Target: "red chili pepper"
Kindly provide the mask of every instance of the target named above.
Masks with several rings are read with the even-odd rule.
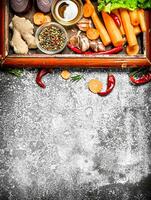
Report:
[[[40,87],[44,89],[45,87],[46,89],[46,85],[42,82],[42,77],[51,72],[53,72],[49,69],[41,69],[38,73],[36,77],[36,82]]]
[[[120,19],[119,18],[116,14],[112,13],[110,15],[114,21],[118,28],[119,26],[120,28],[121,24]]]
[[[143,76],[137,77],[134,75],[130,75],[130,82],[133,84],[137,85],[141,85],[147,83],[151,81],[151,72],[149,72],[146,74],[141,75]]]
[[[115,86],[116,81],[114,76],[109,74],[107,80],[107,87],[106,91],[102,92],[99,92],[98,95],[102,96],[106,96],[111,93],[113,89]]]
[[[114,54],[119,52],[123,50],[123,46],[114,47],[114,48],[104,51],[96,52],[86,51],[88,52],[83,52],[79,49],[78,48],[73,46],[74,45],[68,44],[68,48],[69,48],[74,52],[79,54],[88,55],[92,55],[90,54],[95,55],[99,55],[110,54]]]

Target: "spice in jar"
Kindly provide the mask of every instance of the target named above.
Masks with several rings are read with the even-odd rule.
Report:
[[[39,43],[41,47],[45,50],[50,51],[56,51],[62,49],[63,49],[64,46],[66,41],[66,36],[63,30],[62,30],[58,27],[54,25],[50,25],[52,26],[45,27],[40,33],[39,36],[38,40],[39,38]]]

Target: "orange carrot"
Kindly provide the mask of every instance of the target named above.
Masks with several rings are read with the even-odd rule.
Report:
[[[141,33],[141,30],[139,26],[135,26],[134,28],[134,32],[136,36],[137,35]]]
[[[143,9],[139,9],[138,12],[139,19],[140,23],[140,25],[142,32],[146,32],[146,26],[145,17],[145,13]]]
[[[127,10],[125,9],[120,9],[120,13],[124,28],[126,35],[126,39],[127,37],[128,44],[130,47],[134,46],[138,44],[136,36],[134,32],[134,29],[131,23],[129,14]]]
[[[102,16],[107,30],[112,42],[115,47],[123,45],[123,41],[124,42],[120,31],[116,25],[114,21],[110,15],[103,11],[102,12]]]
[[[92,20],[97,30],[99,31],[100,37],[102,41],[105,46],[109,45],[111,42],[111,40],[107,31],[103,24],[100,20],[98,16],[95,11],[94,11],[91,17],[92,17]]]
[[[90,17],[91,17],[92,14],[94,9],[92,5],[89,3],[85,3],[83,7],[83,16],[87,18]]]
[[[123,25],[119,11],[119,10],[116,9],[112,11],[116,16],[118,16],[119,19],[121,23],[121,26],[119,28],[121,32],[122,35],[125,35],[125,33]]]
[[[70,78],[71,74],[68,70],[63,70],[60,75],[61,75],[62,78],[66,80],[68,80]]]
[[[105,27],[101,21],[100,20],[97,14],[93,5],[90,0],[85,0],[86,2],[86,3],[90,4],[93,8],[93,12],[91,16],[93,22],[95,27],[99,32],[100,37],[104,45],[105,46],[109,45],[111,42],[111,40]]]
[[[138,26],[139,24],[139,18],[137,10],[133,10],[135,11],[129,11],[129,14],[131,22],[133,26]]]
[[[95,40],[99,38],[99,31],[97,29],[93,28],[89,28],[86,33],[87,37],[91,40]]]
[[[131,47],[129,46],[126,47],[126,51],[128,55],[137,55],[139,51],[139,45],[138,44],[136,45]]]
[[[88,82],[88,87],[90,91],[96,94],[99,92],[101,92],[101,91],[103,87],[102,81],[101,83],[99,80],[93,79]]]
[[[45,15],[44,22],[44,23],[48,23],[51,22],[51,19],[49,15]]]
[[[34,23],[37,25],[42,25],[44,23],[45,19],[45,15],[43,13],[39,12],[35,13],[33,17],[34,19]]]

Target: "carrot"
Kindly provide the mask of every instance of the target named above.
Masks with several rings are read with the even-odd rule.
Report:
[[[42,25],[44,23],[45,19],[45,15],[43,13],[39,12],[35,13],[33,17],[34,19],[34,23],[37,25]]]
[[[134,32],[136,36],[137,35],[141,33],[141,30],[139,26],[135,26],[134,28]]]
[[[145,13],[143,9],[139,9],[138,12],[139,19],[140,23],[140,25],[142,32],[146,32],[146,28],[147,30],[146,26],[145,17]]]
[[[88,82],[88,87],[91,92],[97,94],[99,91],[100,93],[103,87],[102,81],[101,83],[99,80],[93,79]]]
[[[137,10],[133,10],[135,11],[129,11],[129,14],[131,22],[133,26],[138,26],[139,24],[139,18]]]
[[[126,35],[127,41],[128,41],[128,45],[131,47],[136,45],[138,44],[136,36],[134,32],[134,29],[131,23],[129,14],[127,10],[125,9],[120,9],[120,13],[122,21]]]
[[[103,11],[102,12],[102,16],[107,30],[112,42],[115,47],[123,45],[123,41],[124,42],[120,31],[116,25],[114,21],[110,15]]]
[[[113,13],[118,16],[119,19],[121,23],[121,26],[119,28],[121,32],[122,35],[125,35],[124,27],[123,26],[120,14],[118,9],[114,9],[116,10],[112,10],[112,14]]]
[[[139,45],[138,44],[136,45],[131,47],[129,46],[126,47],[126,51],[128,55],[137,55],[139,51]]]
[[[91,17],[92,14],[94,9],[92,5],[89,3],[85,3],[83,7],[83,16],[87,18],[90,17]]]
[[[65,70],[63,70],[60,75],[61,75],[62,78],[66,80],[68,80],[70,78],[71,74],[69,71]]]
[[[44,22],[45,23],[50,23],[51,21],[51,19],[49,15],[45,15]]]
[[[111,42],[111,40],[107,31],[105,27],[101,21],[100,20],[97,14],[95,13],[97,12],[93,12],[92,17],[91,15],[92,19],[92,20],[97,30],[99,31],[100,37],[104,45],[105,46],[109,45]]]
[[[93,5],[90,0],[86,0],[86,3],[90,4],[93,8],[93,14],[92,12],[91,17],[95,27],[99,32],[100,37],[102,41],[105,46],[109,45],[111,42],[111,40],[105,27],[101,21],[100,20],[95,10]]]
[[[93,28],[89,28],[86,33],[86,34],[88,38],[88,39],[93,40],[95,40],[99,38],[99,31],[97,29]]]

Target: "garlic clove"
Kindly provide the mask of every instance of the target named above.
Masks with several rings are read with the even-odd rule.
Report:
[[[86,31],[90,28],[94,26],[93,25],[92,20],[84,18],[82,18],[77,24],[77,25],[80,30],[85,32]]]

